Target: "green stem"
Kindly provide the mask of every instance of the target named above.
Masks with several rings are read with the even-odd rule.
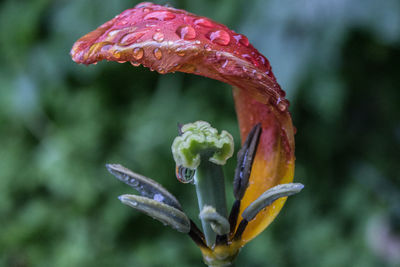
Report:
[[[222,166],[213,163],[209,161],[210,154],[201,154],[201,163],[196,170],[195,178],[195,182],[196,190],[200,212],[205,205],[214,207],[217,212],[221,215],[227,218],[227,210],[225,192],[224,176]],[[202,226],[206,241],[207,244],[211,249],[214,244],[216,238],[216,234],[212,229],[209,222],[202,220]]]

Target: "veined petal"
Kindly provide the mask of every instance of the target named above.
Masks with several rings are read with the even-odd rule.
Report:
[[[132,62],[135,66],[140,64],[162,73],[178,71],[200,75],[215,79],[241,88],[263,103],[271,103],[275,105],[284,103],[284,93],[278,84],[267,59],[251,45],[246,37],[231,30],[223,25],[206,18],[197,16],[186,11],[148,3],[142,3],[131,9],[126,10],[117,16],[81,38],[74,44],[71,53],[72,58],[76,63],[91,64],[103,60],[108,60],[120,62]]]

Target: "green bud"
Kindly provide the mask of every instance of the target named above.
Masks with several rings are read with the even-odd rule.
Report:
[[[202,121],[198,121],[196,122],[183,125],[181,129],[182,135],[176,137],[172,145],[172,151],[174,159],[177,165],[192,169],[196,169],[200,165],[201,155],[212,155],[209,159],[210,162],[219,165],[224,165],[229,158],[233,155],[234,147],[233,137],[226,131],[222,131],[219,135],[217,130],[211,126],[208,122]]]

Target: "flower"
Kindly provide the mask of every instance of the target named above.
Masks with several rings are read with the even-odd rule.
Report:
[[[249,180],[244,189],[240,189],[240,202],[238,214],[241,214],[267,191],[275,186],[292,182],[294,174],[294,129],[288,108],[289,103],[285,98],[285,93],[278,84],[267,59],[252,46],[244,35],[236,33],[223,25],[204,17],[200,17],[182,10],[145,2],[127,10],[81,38],[74,44],[70,54],[76,63],[92,64],[105,59],[120,62],[130,62],[135,66],[142,65],[163,74],[177,71],[196,74],[225,82],[233,86],[235,104],[243,144],[256,125],[260,128],[257,140],[258,145],[249,172]],[[210,257],[228,252],[233,255],[244,245],[265,229],[277,215],[285,203],[286,197],[281,197],[259,212],[242,230],[240,238],[231,242],[231,247],[219,252],[217,247],[209,252],[202,251]],[[239,215],[234,223],[237,233],[243,218]]]

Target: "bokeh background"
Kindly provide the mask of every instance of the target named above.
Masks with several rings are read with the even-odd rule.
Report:
[[[230,86],[209,79],[183,74],[160,75],[141,67],[133,68],[130,64],[104,63],[87,67],[72,62],[68,53],[75,40],[140,1],[126,0],[5,0],[0,5],[0,266],[144,266],[203,266],[198,249],[189,238],[128,207],[121,205],[116,196],[133,191],[109,175],[103,165],[107,163],[120,163],[161,183],[178,197],[192,218],[198,217],[193,186],[178,183],[174,177],[174,165],[169,147],[177,131],[176,124],[205,119],[219,129],[226,129],[233,134],[239,148],[239,136]],[[290,109],[298,131],[296,137],[296,180],[306,185],[302,193],[289,199],[281,213],[267,230],[244,248],[238,257],[237,266],[400,266],[400,1],[394,0],[268,0],[174,0],[154,2],[166,4],[212,18],[247,36],[253,45],[269,58],[275,74],[291,102]],[[233,177],[234,159],[225,167],[227,177]]]

